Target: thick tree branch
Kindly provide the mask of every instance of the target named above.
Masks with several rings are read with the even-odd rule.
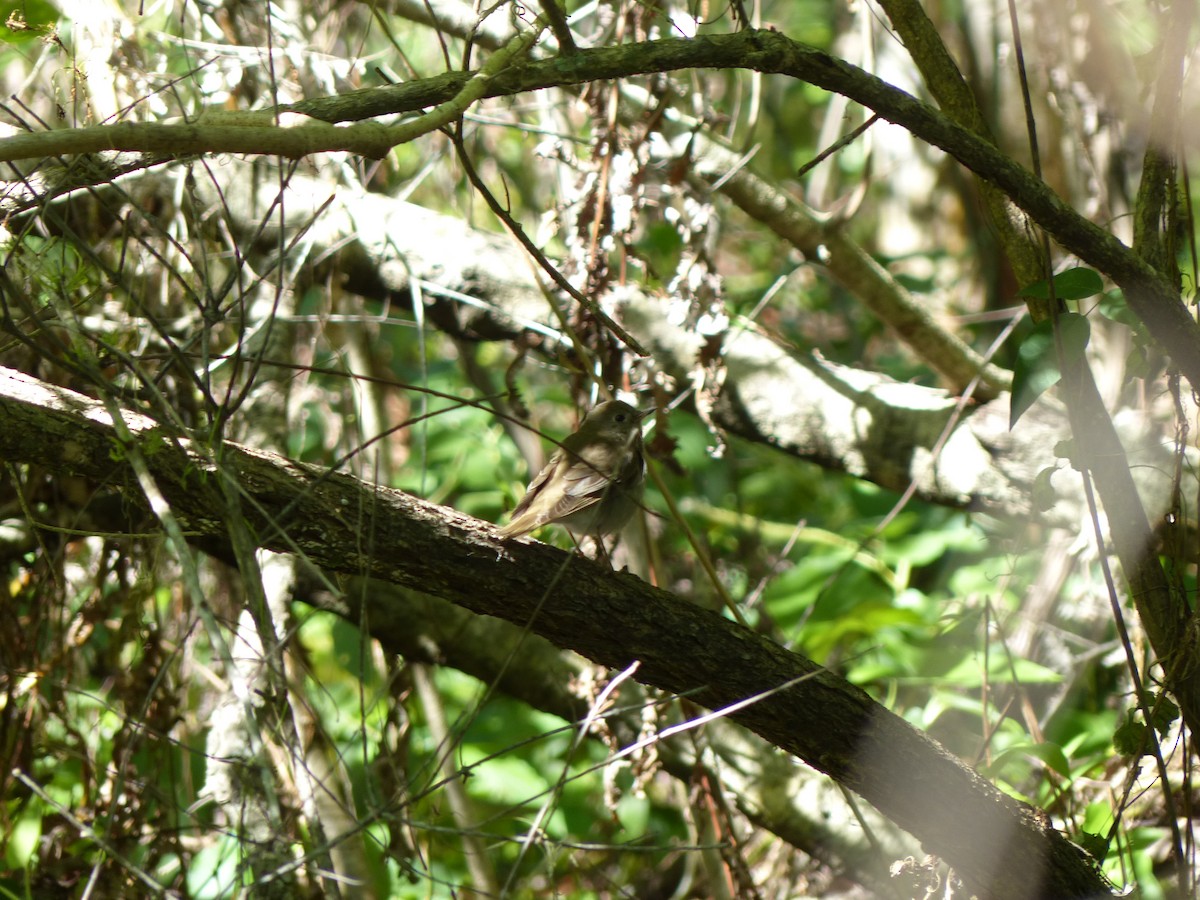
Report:
[[[707,722],[702,743],[689,733],[661,740],[654,751],[666,770],[682,784],[691,784],[698,767],[707,765],[699,749],[711,750],[723,763],[712,772],[738,807],[755,824],[884,897],[891,894],[890,866],[898,859],[921,854],[917,842],[864,804],[857,811],[870,826],[866,832],[836,784],[809,769],[783,760],[772,745],[731,724],[718,720]],[[363,578],[346,580],[343,595],[335,595],[315,584],[303,585],[296,599],[337,614],[364,628],[389,651],[414,661],[430,660],[463,671],[525,704],[578,724],[587,713],[587,703],[568,686],[580,677],[583,666],[578,656],[560,651],[544,639],[510,623],[476,615],[450,603],[428,595]],[[604,715],[609,730],[624,748],[640,740],[645,724],[637,708],[639,698],[652,703],[632,685],[622,688],[618,708]]]
[[[719,711],[860,794],[955,868],[981,896],[1001,898],[1091,898],[1107,888],[1083,854],[1056,832],[1033,810],[1016,803],[855,686],[759,635],[643,582],[538,543],[497,541],[493,526],[398,492],[231,444],[219,447],[219,464],[205,447],[167,435],[149,418],[130,411],[122,419],[173,514],[192,534],[220,542],[226,538],[225,507],[214,478],[218,464],[241,485],[247,522],[264,548],[303,554],[308,563],[337,572],[363,574],[436,595],[476,612],[504,618],[616,669],[640,661],[639,679]],[[124,488],[126,503],[146,506],[129,473],[123,447],[102,403],[11,370],[0,370],[0,458],[75,473]]]
[[[1048,399],[1026,413],[1017,429],[1008,429],[1008,396],[967,409],[937,461],[929,456],[956,402],[942,390],[897,384],[885,376],[831,364],[810,353],[783,348],[760,335],[734,331],[721,341],[725,375],[715,396],[717,424],[752,441],[766,443],[796,457],[902,492],[914,481],[920,497],[934,503],[983,511],[1002,518],[1024,520],[1034,516],[1030,498],[1036,474],[1054,461],[1051,449],[1068,435],[1064,410]],[[325,187],[296,175],[290,181],[285,203],[299,222],[321,211],[307,234],[315,256],[329,259],[350,290],[381,300],[410,294],[413,278],[421,281],[426,316],[450,334],[475,340],[508,340],[525,328],[552,335],[554,322],[538,285],[508,238],[472,229],[460,219],[375,194],[342,189],[331,202]],[[623,324],[645,345],[660,366],[683,383],[690,381],[705,339],[671,318],[662,301],[631,290],[622,306]],[[1145,505],[1156,516],[1167,507],[1171,458],[1159,435],[1131,422],[1120,433]],[[222,186],[235,231],[258,236],[269,250],[282,239],[273,222],[257,231],[278,190],[264,185],[260,196],[233,188],[237,175]],[[1074,489],[1059,495],[1062,502],[1044,517],[1049,523],[1078,527],[1082,496]],[[474,298],[472,306],[444,297],[449,292]],[[1055,487],[1066,486],[1069,475],[1055,476]]]

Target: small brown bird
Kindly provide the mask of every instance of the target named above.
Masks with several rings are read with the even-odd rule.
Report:
[[[564,439],[548,463],[530,484],[524,496],[512,513],[510,522],[499,531],[503,539],[522,536],[546,524],[555,523],[564,526],[573,534],[600,537],[620,530],[639,506],[644,486],[645,470],[641,426],[645,414],[625,402],[614,400],[599,404],[586,415],[578,430]]]

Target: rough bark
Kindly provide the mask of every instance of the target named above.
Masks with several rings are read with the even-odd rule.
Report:
[[[733,803],[750,821],[884,897],[893,893],[892,863],[907,858],[924,856],[916,840],[861,802],[852,807],[837,784],[795,761],[764,740],[722,720],[707,721],[702,743],[689,732],[658,741],[653,752],[666,771],[683,784],[691,784],[699,767],[708,767]],[[580,657],[560,651],[545,639],[511,623],[473,613],[429,595],[364,578],[347,580],[338,596],[313,581],[299,591],[296,599],[335,613],[367,629],[383,647],[410,660],[425,660],[463,671],[515,699],[575,724],[585,719],[588,704],[568,686],[582,676]],[[605,726],[624,749],[645,737],[640,704],[652,701],[631,682],[622,687],[617,707],[604,713]],[[715,767],[706,761],[712,753],[721,763]]]
[[[639,662],[638,679],[717,711],[803,760],[866,799],[956,869],[980,896],[997,898],[1092,897],[1107,889],[1083,853],[1050,827],[1044,816],[1006,796],[933,742],[846,681],[753,632],[637,579],[537,543],[497,541],[493,526],[393,490],[366,485],[350,477],[231,444],[220,445],[219,453],[167,434],[153,421],[137,412],[121,412],[124,428],[118,431],[102,403],[11,370],[0,370],[0,458],[76,474],[122,488],[126,504],[150,508],[127,468],[131,449],[118,435],[124,430],[147,466],[156,489],[182,527],[195,536],[221,544],[229,533],[218,478],[234,478],[243,493],[242,510],[261,547],[302,554],[309,564],[342,573],[363,574],[439,596],[475,612],[501,617],[612,668]]]

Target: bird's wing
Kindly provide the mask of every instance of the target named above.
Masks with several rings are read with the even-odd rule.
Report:
[[[611,484],[611,480],[587,462],[580,459],[575,459],[564,469],[562,481],[563,485],[564,502],[575,505],[566,512],[572,512],[599,501]]]
[[[601,501],[610,481],[586,462],[575,456],[559,450],[533,481],[522,499],[514,509],[509,523],[500,530],[501,537],[514,537],[528,533],[545,524],[581,511]]]

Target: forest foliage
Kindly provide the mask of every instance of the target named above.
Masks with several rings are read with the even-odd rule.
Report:
[[[1187,5],[1118,0],[1063,3],[587,2],[496,3],[78,4],[31,1],[6,10],[1,102],[0,525],[0,842],[4,896],[731,897],[1089,896],[1099,888],[1151,898],[1194,895],[1198,876],[1190,766],[1200,714],[1200,672],[1195,665],[1197,268],[1190,179],[1195,21]],[[535,535],[562,552],[499,545],[486,523],[500,523],[581,412],[614,391],[648,411],[646,506],[614,545],[614,572],[587,560],[561,528]],[[747,673],[781,647],[804,675],[738,701],[829,710],[828,730],[779,739],[737,703],[716,711],[706,647],[744,639]],[[889,773],[929,771],[963,779],[899,815],[888,802]],[[961,796],[1020,822],[1013,837],[987,833],[949,798]],[[683,622],[669,594],[698,608],[692,633],[654,634],[644,622]],[[986,847],[1010,839],[1029,866],[1002,866]],[[622,592],[647,606],[646,619],[615,615]],[[547,622],[560,599],[584,625]],[[843,758],[845,735],[863,738],[861,759]],[[624,642],[637,661],[601,665]],[[862,709],[894,714],[873,733]],[[870,748],[886,732],[914,742]]]

